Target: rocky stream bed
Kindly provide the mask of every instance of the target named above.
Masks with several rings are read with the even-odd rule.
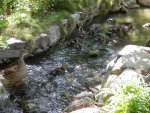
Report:
[[[5,113],[9,113],[11,110],[11,113],[55,113],[70,112],[74,110],[73,108],[66,108],[76,95],[87,91],[89,96],[93,98],[94,96],[95,86],[101,83],[106,72],[106,66],[111,60],[117,56],[117,52],[122,49],[125,45],[132,44],[136,44],[140,45],[145,46],[150,39],[149,37],[150,33],[148,28],[143,28],[142,25],[146,23],[150,22],[150,16],[145,16],[146,14],[150,15],[150,9],[140,9],[136,10],[132,10],[126,15],[119,14],[115,15],[110,15],[104,19],[99,18],[95,20],[90,24],[83,27],[77,26],[77,30],[73,31],[71,35],[53,51],[49,51],[40,55],[26,60],[26,65],[28,69],[28,75],[24,80],[26,83],[26,85],[16,91],[16,89],[10,96],[6,90],[2,91],[5,92],[0,97],[3,101],[3,102],[0,108],[0,112]],[[87,97],[84,100],[93,102],[92,104],[88,103],[87,106],[95,104],[92,99]],[[148,13],[142,13],[146,11]],[[139,17],[137,20],[137,16]]]

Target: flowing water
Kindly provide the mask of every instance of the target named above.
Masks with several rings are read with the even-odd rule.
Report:
[[[146,29],[141,26],[150,21],[150,9],[138,9],[136,10],[132,10],[126,15],[120,14],[116,14],[110,15],[104,19],[100,19],[98,18],[92,22],[93,23],[87,26],[82,30],[76,30],[63,42],[52,52],[48,52],[33,58],[30,58],[27,62],[27,66],[29,74],[25,79],[27,86],[28,99],[27,100],[32,109],[36,109],[40,112],[61,113],[64,107],[72,100],[73,96],[81,92],[86,90],[90,90],[90,87],[94,87],[96,85],[101,83],[102,77],[105,73],[106,64],[116,56],[118,51],[123,47],[128,44],[146,45],[146,43],[150,38],[150,29]],[[119,35],[115,33],[111,32],[112,37],[107,35],[109,26],[114,27],[113,25],[110,25],[105,21],[109,18],[114,18],[118,23],[125,22],[129,22],[133,24],[133,30],[129,31],[127,35]],[[48,74],[54,69],[61,66],[63,64],[67,64],[68,67],[64,74],[54,75]],[[98,51],[97,55],[94,57],[90,57],[90,51]],[[98,24],[102,25],[98,27],[98,29],[91,30],[93,24]]]

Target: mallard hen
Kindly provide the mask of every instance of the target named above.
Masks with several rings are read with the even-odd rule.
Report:
[[[2,70],[2,76],[12,84],[10,85],[18,86],[20,82],[21,80],[22,82],[22,78],[27,75],[27,70],[24,60],[24,56],[28,53],[24,50],[21,50],[19,53],[19,57],[18,64],[13,66],[14,67],[7,68],[9,69]]]

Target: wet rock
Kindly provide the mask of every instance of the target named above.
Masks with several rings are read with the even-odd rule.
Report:
[[[137,0],[137,1],[141,6],[150,7],[150,0]]]
[[[90,31],[94,33],[95,35],[95,33],[99,33],[103,31],[103,26],[100,24],[94,24],[90,27]]]
[[[146,45],[146,47],[150,47],[150,40],[149,40]]]
[[[90,57],[98,57],[99,55],[99,50],[90,50],[88,54],[89,54]]]
[[[54,46],[58,41],[58,39],[59,41],[61,37],[60,28],[60,27],[56,25],[52,26],[48,29],[46,33],[47,33],[47,37],[49,38],[49,43],[48,43],[50,46]]]
[[[93,93],[97,92],[97,89],[95,89],[95,86],[101,83],[102,82],[102,78],[101,74],[97,73],[95,74],[93,74],[83,75],[83,77],[79,79],[79,83],[85,88],[86,88],[87,91],[89,91]]]

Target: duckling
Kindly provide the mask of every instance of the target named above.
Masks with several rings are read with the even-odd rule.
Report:
[[[22,81],[23,77],[27,75],[27,70],[24,60],[24,56],[28,54],[27,53],[25,50],[21,50],[19,53],[19,57],[18,64],[6,69],[1,71],[2,76],[7,80],[8,80],[11,85],[16,87],[20,85],[21,82],[22,84]]]
[[[65,74],[65,72],[66,72],[68,68],[67,64],[62,64],[61,66],[56,68],[49,73],[51,75],[56,75],[54,76],[58,75]]]

